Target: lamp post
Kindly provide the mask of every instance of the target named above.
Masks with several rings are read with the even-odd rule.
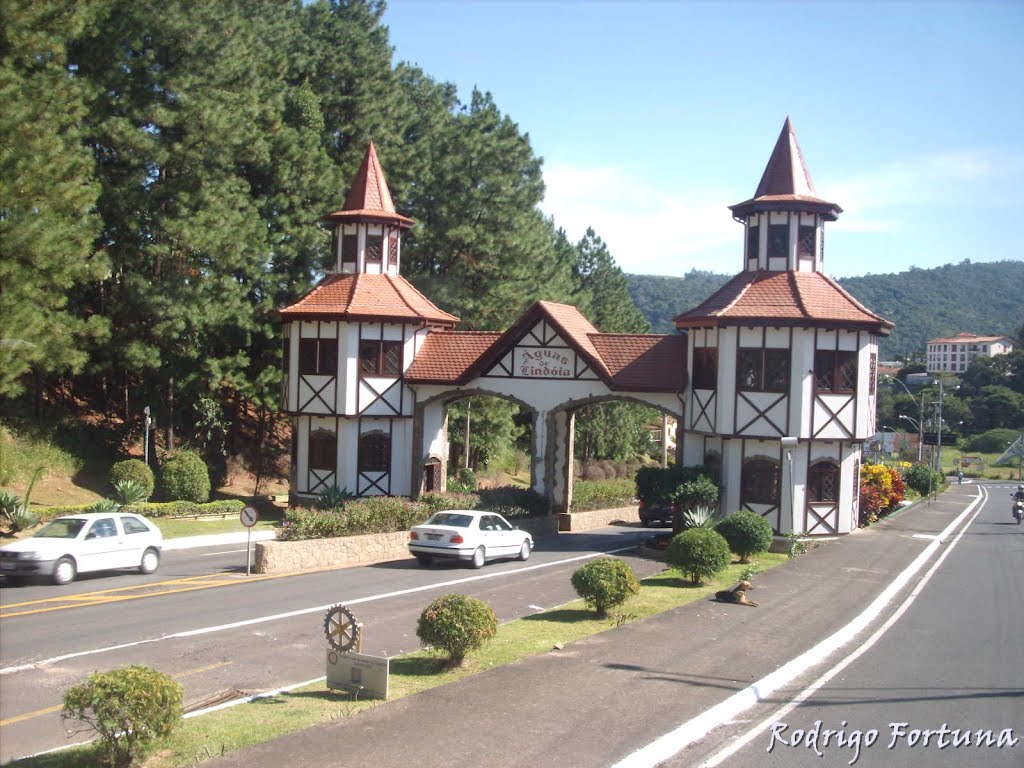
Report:
[[[918,453],[918,463],[923,462],[923,432],[925,402],[923,393],[920,399],[920,415],[917,422],[919,434]],[[907,393],[911,398],[915,405],[918,405],[918,400],[902,380],[886,375],[886,378],[893,382],[898,383]],[[900,415],[900,419],[906,419],[912,422],[915,420],[903,415]]]
[[[144,418],[144,462],[148,467],[148,458],[149,452],[148,448],[149,444],[149,431],[151,424],[151,409],[148,405],[143,408]]]
[[[940,377],[938,380],[939,386],[939,398],[936,402],[937,418],[937,440],[936,463],[935,470],[941,474],[942,470],[942,465],[941,461],[942,453],[942,427],[943,423],[942,414],[942,410],[944,394],[943,387],[943,381]],[[960,387],[957,384],[953,389],[957,391]]]

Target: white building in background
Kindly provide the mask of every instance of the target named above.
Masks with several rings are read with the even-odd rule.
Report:
[[[981,336],[972,333],[962,332],[951,337],[934,339],[927,342],[927,373],[949,372],[959,374],[965,372],[973,360],[979,357],[990,357],[1007,354],[1013,351],[1013,341],[1005,336]]]

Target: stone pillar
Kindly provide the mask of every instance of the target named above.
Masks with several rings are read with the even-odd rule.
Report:
[[[574,412],[563,410],[548,414],[549,425],[545,465],[545,484],[549,492],[549,499],[553,513],[569,513],[572,499],[572,471],[574,448]]]
[[[424,465],[429,458],[438,458],[441,464],[441,490],[446,490],[448,456],[447,429],[448,410],[445,402],[438,400],[425,404],[416,403],[414,413],[412,451],[412,472],[411,495],[416,499],[422,491]]]
[[[532,431],[531,451],[532,455],[530,485],[531,489],[542,495],[547,495],[546,480],[546,459],[548,446],[549,412],[539,410],[534,412]]]

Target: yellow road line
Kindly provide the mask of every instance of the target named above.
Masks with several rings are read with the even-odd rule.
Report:
[[[252,576],[239,580],[226,580],[218,575],[191,578],[159,583],[159,585],[178,584],[191,584],[174,589],[166,589],[138,594],[125,594],[121,595],[107,594],[115,590],[93,593],[85,593],[75,596],[76,600],[72,601],[65,598],[51,598],[35,601],[9,605],[0,607],[0,619],[22,616],[89,606],[107,604],[130,600],[163,596],[225,586],[230,586],[253,583],[258,581],[274,579],[297,575],[299,573],[285,573]],[[11,612],[10,608],[47,604],[52,602],[63,602],[64,604]],[[198,584],[192,583],[199,578],[216,578],[219,580]],[[95,599],[88,599],[89,594],[95,596]],[[144,585],[150,587],[157,585]]]
[[[0,720],[0,727],[11,725],[20,722],[40,716],[60,711],[64,708],[62,704],[53,706],[18,715],[4,720]],[[192,675],[201,673],[233,664],[231,661],[224,661],[172,675],[173,679],[178,679]]]

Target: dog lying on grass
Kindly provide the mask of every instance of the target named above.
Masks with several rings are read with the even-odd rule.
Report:
[[[715,600],[719,602],[730,603],[758,607],[759,603],[749,600],[746,596],[746,592],[754,589],[750,581],[742,580],[733,589],[715,592]]]

